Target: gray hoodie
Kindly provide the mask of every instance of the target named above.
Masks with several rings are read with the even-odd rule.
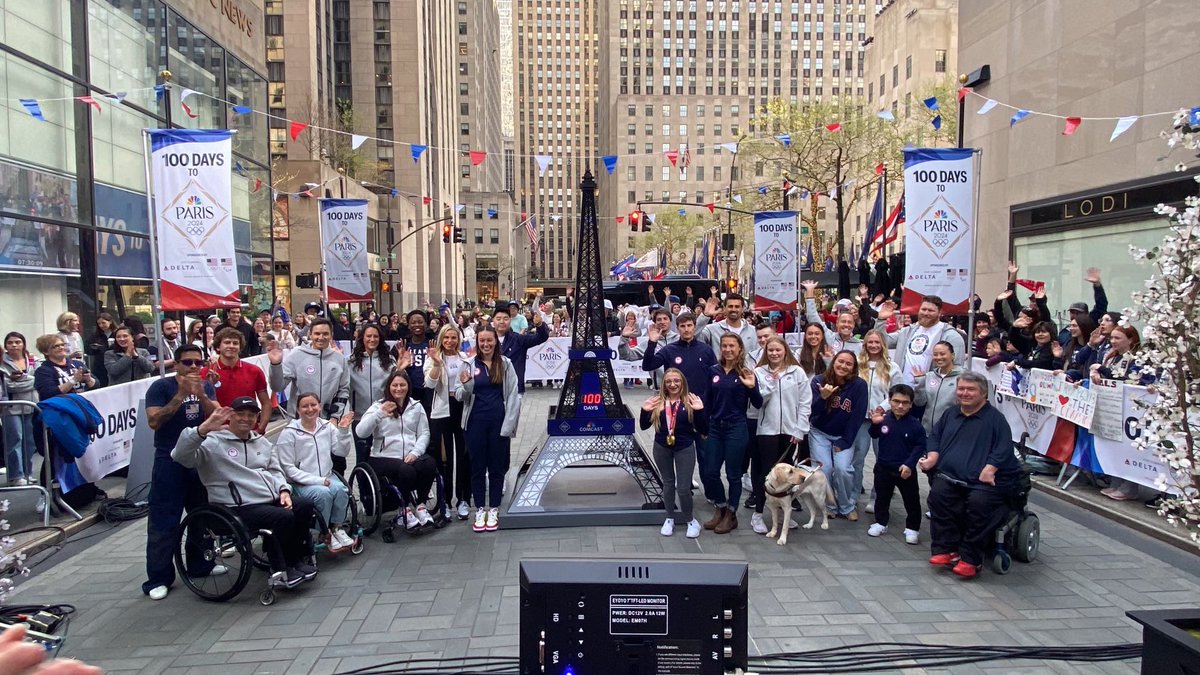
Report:
[[[378,350],[363,359],[362,368],[356,368],[351,360],[346,362],[350,373],[351,393],[351,406],[355,414],[355,418],[360,420],[368,408],[383,395],[382,386],[391,369],[382,367],[379,356],[379,349],[386,349],[386,345],[380,345]],[[392,361],[393,367],[396,362]]]
[[[285,391],[287,398],[287,412],[291,417],[296,418],[295,406],[299,393],[316,392],[322,403],[321,418],[341,417],[349,409],[350,395],[350,370],[348,361],[342,354],[330,348],[320,350],[306,346],[301,346],[287,353],[281,364],[270,364],[270,384],[273,391]]]
[[[273,450],[271,441],[253,432],[246,441],[227,430],[216,431],[202,438],[196,428],[183,429],[175,448],[171,452],[171,458],[186,468],[195,468],[207,490],[209,501],[231,507],[237,505],[230,488],[231,483],[237,488],[242,505],[275,503],[282,492],[290,490],[281,465]]]
[[[27,365],[24,371],[20,371],[6,352],[0,362],[0,399],[38,403],[38,397],[35,386],[34,367]],[[3,415],[32,415],[34,410],[26,406],[4,406]]]
[[[955,365],[948,374],[943,375],[934,370],[927,372],[920,380],[915,388],[915,398],[914,405],[926,407],[921,420],[927,434],[931,432],[933,426],[946,410],[957,407],[956,389],[958,377],[963,371],[962,367]]]
[[[411,454],[419,457],[425,454],[430,440],[430,428],[424,409],[418,402],[410,398],[406,407],[400,416],[386,415],[382,410],[383,401],[378,401],[371,405],[356,426],[355,431],[360,438],[372,438],[371,456],[402,459]]]
[[[315,431],[311,432],[305,430],[300,419],[296,419],[289,423],[276,439],[274,449],[288,482],[294,486],[321,485],[333,474],[332,456],[346,457],[354,443],[349,427],[341,428],[328,421],[318,419]]]
[[[506,357],[501,356],[504,373],[503,395],[505,414],[500,432],[501,436],[512,438],[515,434],[520,415],[521,400],[517,384],[517,376],[512,362]],[[460,381],[456,383],[455,398],[464,404],[462,423],[464,430],[468,422],[473,405],[474,383],[474,378],[470,378],[465,385]],[[472,357],[462,367],[474,371],[476,367],[476,357]]]

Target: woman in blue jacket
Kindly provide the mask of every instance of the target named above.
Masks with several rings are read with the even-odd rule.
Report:
[[[810,456],[820,463],[836,496],[837,504],[834,515],[857,522],[858,516],[855,506],[857,496],[853,483],[854,439],[865,422],[868,403],[868,387],[866,381],[858,376],[856,355],[852,351],[844,350],[837,353],[826,372],[813,378],[809,441]]]
[[[717,364],[709,369],[709,387],[704,406],[709,411],[710,433],[705,451],[701,455],[701,477],[706,495],[717,508],[713,517],[703,525],[717,534],[726,534],[738,527],[736,509],[740,498],[743,461],[749,442],[746,412],[749,404],[761,409],[763,401],[754,371],[746,367],[744,346],[740,337],[734,333],[727,332],[720,337],[720,356]],[[728,484],[728,499],[720,474],[723,464]]]

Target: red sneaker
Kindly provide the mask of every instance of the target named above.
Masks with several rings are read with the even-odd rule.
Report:
[[[959,562],[959,555],[956,553],[944,553],[940,554],[935,554],[929,558],[929,562],[931,565],[940,566],[952,565]]]
[[[970,564],[960,560],[952,570],[953,573],[965,579],[974,578],[978,574],[980,566]]]

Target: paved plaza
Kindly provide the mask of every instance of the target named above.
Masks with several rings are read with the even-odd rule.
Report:
[[[35,577],[22,581],[11,603],[70,603],[78,607],[63,653],[116,671],[220,673],[333,673],[405,658],[516,655],[518,638],[518,563],[525,556],[562,553],[695,555],[720,554],[750,561],[750,655],[892,640],[944,644],[1053,645],[1140,642],[1140,629],[1123,615],[1129,609],[1200,606],[1200,557],[1165,545],[1046,495],[1035,494],[1031,502],[1042,521],[1041,553],[1033,564],[1018,564],[1004,578],[988,571],[968,583],[927,565],[928,546],[906,546],[898,527],[877,540],[866,537],[869,515],[859,522],[831,521],[828,532],[795,530],[786,548],[750,531],[748,511],[740,510],[740,528],[728,536],[660,537],[657,527],[605,527],[511,530],[476,535],[464,521],[415,540],[402,538],[391,546],[372,536],[362,556],[322,560],[320,577],[297,592],[283,593],[273,607],[260,607],[256,595],[265,578],[257,571],[243,595],[225,604],[203,603],[178,584],[166,600],[152,603],[139,592],[144,575],[145,519],[126,523],[110,531],[98,524],[75,538],[88,537],[38,565]],[[1137,672],[1138,662],[1075,664],[1008,661],[954,668],[953,672]],[[541,436],[547,407],[556,400],[557,391],[531,389],[525,400],[520,432],[514,444],[514,470]],[[640,389],[627,403],[639,405],[646,390]]]

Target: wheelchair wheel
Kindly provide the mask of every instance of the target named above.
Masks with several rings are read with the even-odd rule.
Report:
[[[1010,571],[1012,562],[1010,555],[1005,551],[996,551],[993,556],[991,566],[992,570],[997,574],[1004,575]]]
[[[358,510],[354,518],[361,526],[363,536],[368,536],[378,529],[382,515],[382,497],[380,489],[380,481],[377,474],[370,465],[365,463],[356,464],[351,472],[348,483],[351,497],[351,505]]]
[[[1040,544],[1040,522],[1036,514],[1028,514],[1020,523],[1016,530],[1015,545],[1013,549],[1013,557],[1019,561],[1027,563],[1031,562],[1036,558]]]
[[[245,588],[251,575],[253,554],[249,535],[240,521],[230,509],[216,505],[206,505],[189,512],[178,528],[174,559],[175,566],[184,584],[200,598],[215,602],[223,602],[236,596]],[[221,575],[210,575],[210,570],[217,564],[225,565],[227,572]]]

